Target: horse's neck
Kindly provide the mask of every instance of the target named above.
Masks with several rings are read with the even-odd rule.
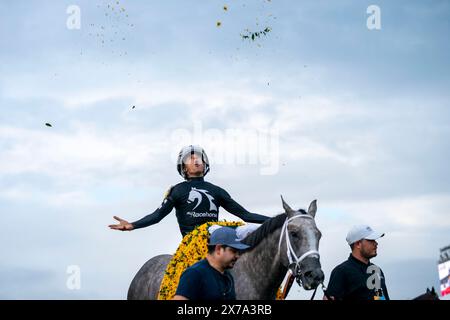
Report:
[[[268,299],[272,298],[281,284],[287,272],[287,268],[282,265],[280,259],[280,253],[278,253],[278,246],[281,229],[277,229],[263,240],[250,251],[244,254],[239,260],[240,272],[244,276],[251,281],[257,292],[261,292],[261,296],[260,299]]]

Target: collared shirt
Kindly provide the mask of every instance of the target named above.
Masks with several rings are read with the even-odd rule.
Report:
[[[329,296],[333,296],[337,300],[390,300],[386,286],[384,274],[381,269],[370,262],[367,264],[357,259],[350,253],[348,260],[342,263],[333,269],[328,286],[327,293]],[[368,269],[371,266],[375,266],[374,270],[380,270],[378,272]],[[378,289],[375,284],[378,282],[380,284]],[[378,277],[379,282],[372,277]]]
[[[180,230],[183,236],[195,229],[195,227],[207,222],[214,221],[218,221],[219,211],[219,207],[222,207],[229,212],[247,222],[261,223],[270,218],[266,216],[249,212],[235,201],[231,197],[225,190],[211,183],[204,181],[203,177],[197,177],[180,183],[171,188],[160,206],[152,213],[137,221],[132,223],[135,229],[146,227],[157,223],[170,213],[175,206],[176,211],[176,215]]]
[[[179,284],[176,291],[176,295],[180,295],[192,300],[236,300],[234,280],[230,272],[226,269],[223,274],[210,265],[207,259],[202,259],[184,271],[180,278]]]

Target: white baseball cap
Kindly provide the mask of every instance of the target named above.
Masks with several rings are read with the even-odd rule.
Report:
[[[373,230],[370,226],[366,225],[356,225],[351,228],[347,235],[346,240],[350,246],[351,245],[357,241],[364,239],[371,240],[375,240],[379,238],[384,236],[384,233],[377,232]]]

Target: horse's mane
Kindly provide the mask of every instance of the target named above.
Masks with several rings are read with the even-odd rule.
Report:
[[[245,237],[242,242],[252,247],[257,245],[265,238],[270,234],[283,225],[287,217],[286,213],[282,213],[267,220],[257,229]],[[307,214],[303,209],[299,210],[302,214]]]

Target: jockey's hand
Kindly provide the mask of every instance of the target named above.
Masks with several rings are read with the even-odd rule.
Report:
[[[125,231],[130,231],[134,229],[133,225],[127,221],[120,218],[116,216],[112,217],[119,222],[119,224],[115,224],[109,225],[109,228],[116,230]]]

